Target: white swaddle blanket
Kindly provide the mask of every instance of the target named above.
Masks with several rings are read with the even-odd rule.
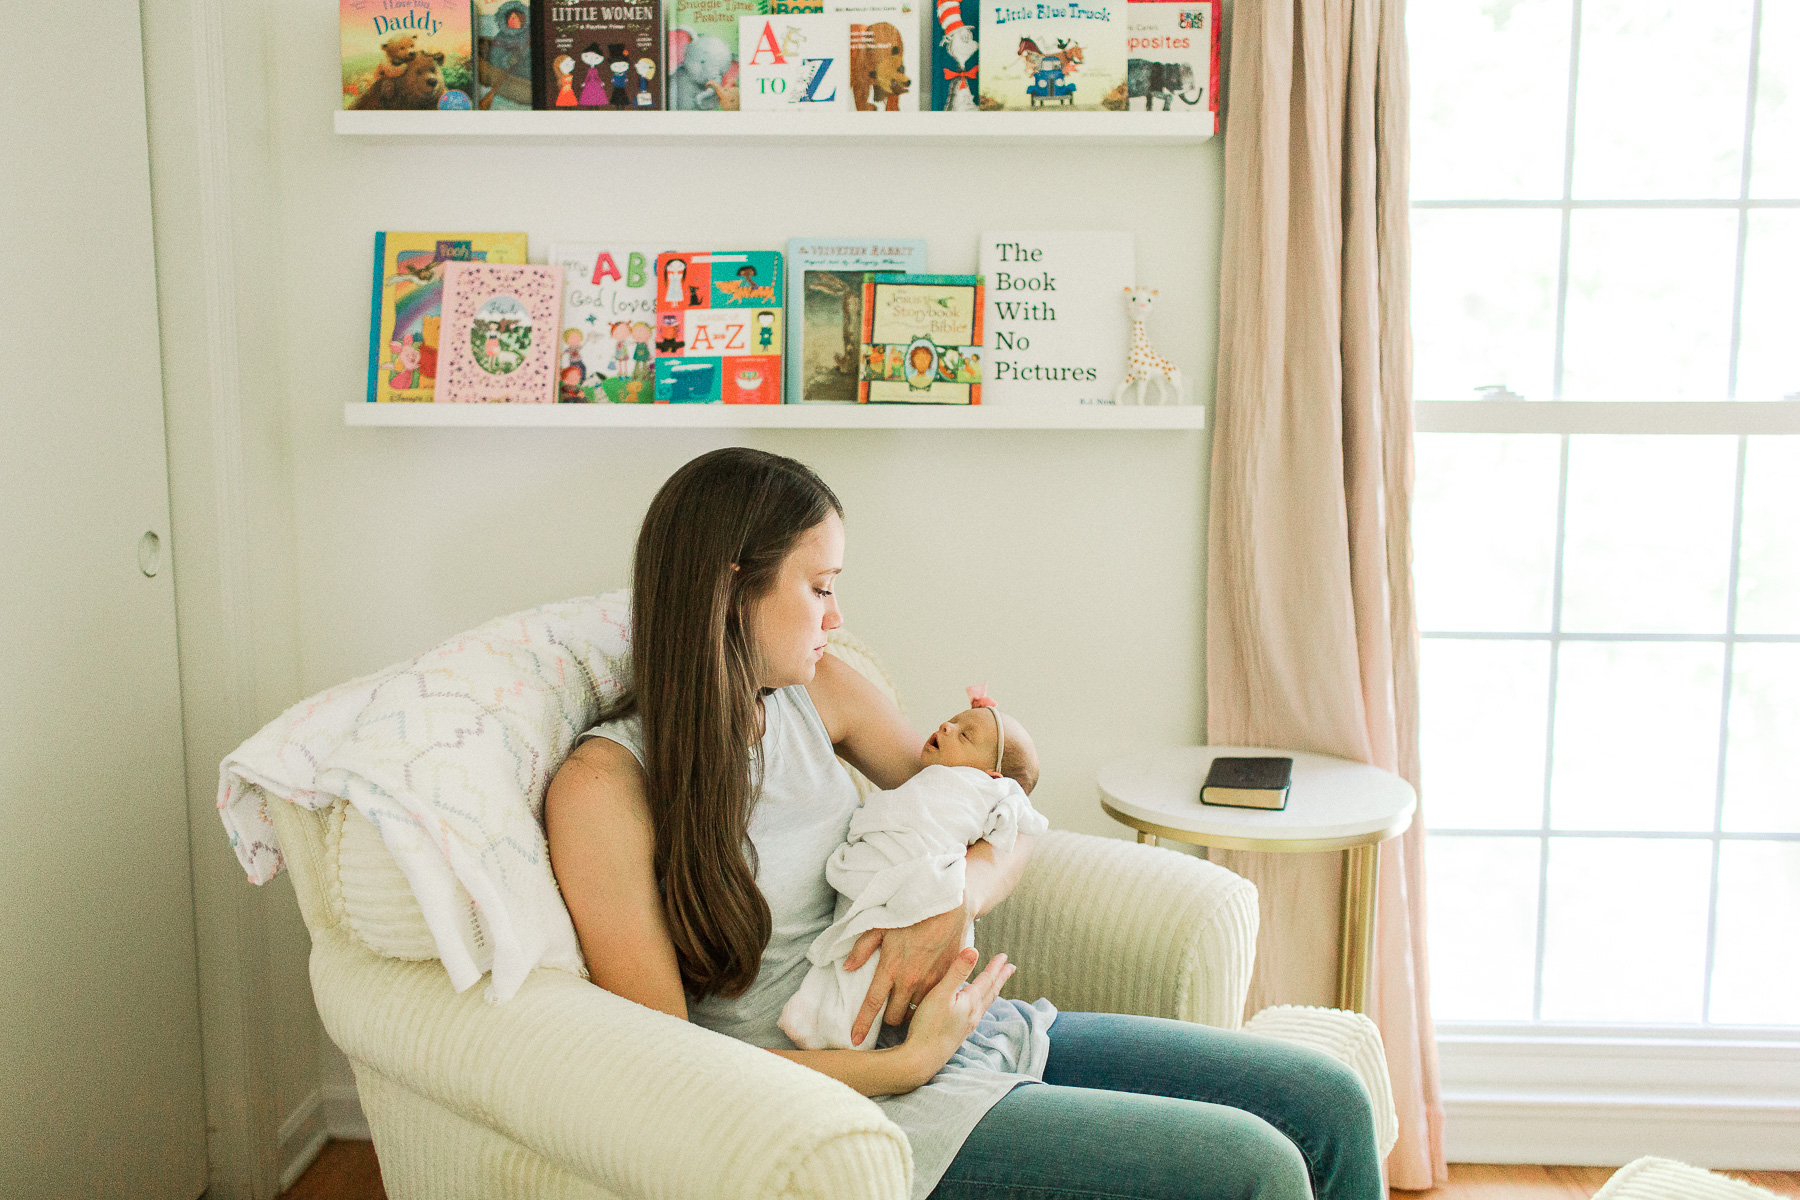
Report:
[[[854,973],[842,965],[859,937],[869,929],[906,927],[960,905],[964,893],[967,846],[987,839],[1001,855],[1012,851],[1019,834],[1035,836],[1048,830],[1048,821],[1032,807],[1019,783],[1007,778],[995,778],[976,768],[931,765],[896,789],[871,793],[853,817],[845,841],[826,862],[826,877],[838,894],[835,921],[814,940],[807,954],[812,965],[796,995],[784,1006],[778,1025],[799,1049],[870,1048],[882,1026],[877,1019],[859,1046],[851,1044],[852,1024],[865,999],[880,957],[879,951]]]

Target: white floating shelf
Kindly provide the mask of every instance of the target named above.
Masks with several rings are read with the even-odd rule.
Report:
[[[1212,114],[1103,112],[880,113],[680,112],[637,113],[518,111],[335,111],[335,132],[355,136],[523,140],[788,139],[792,140],[893,138],[912,139],[976,139],[1021,142],[1051,140],[1142,145],[1200,144],[1214,136]]]
[[[1028,407],[988,406],[812,404],[808,405],[630,404],[462,404],[350,402],[343,406],[347,426],[496,426],[643,428],[765,428],[888,430],[958,429],[963,430],[1107,430],[1126,431],[1197,430],[1205,428],[1204,406],[1119,406],[1103,405],[1040,409]]]

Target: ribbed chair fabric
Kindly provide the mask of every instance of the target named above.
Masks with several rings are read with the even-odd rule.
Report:
[[[1311,1006],[1281,1005],[1262,1009],[1244,1025],[1244,1031],[1306,1046],[1340,1060],[1360,1078],[1369,1096],[1374,1117],[1377,1146],[1384,1157],[1393,1147],[1398,1138],[1399,1126],[1383,1044],[1376,1024],[1364,1014]]]
[[[1595,1195],[1594,1200],[1779,1200],[1774,1192],[1672,1160],[1647,1156],[1638,1159],[1619,1169]]]

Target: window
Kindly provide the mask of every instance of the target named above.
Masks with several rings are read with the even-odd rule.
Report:
[[[1440,1022],[1664,1027],[1755,1026],[1800,1038],[1800,435],[1800,2],[1732,0],[1701,6],[1658,0],[1428,0],[1407,12],[1412,62],[1413,318],[1418,419],[1415,560],[1422,642],[1422,721],[1434,1014]]]

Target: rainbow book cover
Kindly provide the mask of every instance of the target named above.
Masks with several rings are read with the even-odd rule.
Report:
[[[470,0],[340,0],[340,23],[343,107],[347,109],[472,109],[475,89]]]
[[[671,110],[694,111],[736,110],[740,109],[739,18],[759,12],[757,0],[675,0],[669,22],[667,104]]]
[[[783,255],[777,251],[664,252],[656,262],[655,398],[657,403],[709,403],[780,404],[782,399],[783,306]]]
[[[920,238],[793,238],[787,243],[788,301],[786,402],[856,402],[859,398],[859,367],[865,274],[921,271],[926,265],[926,243]]]
[[[1084,111],[1123,110],[1127,97],[1126,66],[1127,0],[981,0],[981,35],[985,42],[977,75],[982,110],[1037,111]]]
[[[978,405],[981,401],[984,289],[982,276],[869,273],[864,281],[863,330],[860,345],[860,400],[865,403],[921,403]]]
[[[452,262],[445,267],[443,318],[444,348],[435,399],[439,403],[555,403],[563,275],[559,267],[541,265]]]
[[[562,243],[551,246],[547,261],[564,272],[562,322],[558,352],[558,400],[565,403],[648,403],[654,399],[653,339],[656,317],[655,265],[659,249],[648,246],[605,243]]]
[[[525,233],[380,232],[375,233],[367,398],[371,402],[431,402],[440,350],[440,326],[444,268],[450,262],[525,263],[529,244]]]
[[[1208,130],[1216,133],[1218,70],[1218,0],[1128,0],[1127,111],[1180,112],[1205,122]]]
[[[531,0],[538,66],[534,108],[563,111],[660,111],[663,107],[664,35],[660,0],[611,3],[572,3],[555,0]]]
[[[930,110],[934,111],[977,112],[979,105],[979,54],[980,0],[936,0],[929,77]]]
[[[477,86],[477,108],[481,110],[531,110],[535,74],[530,13],[526,0],[474,0]]]

